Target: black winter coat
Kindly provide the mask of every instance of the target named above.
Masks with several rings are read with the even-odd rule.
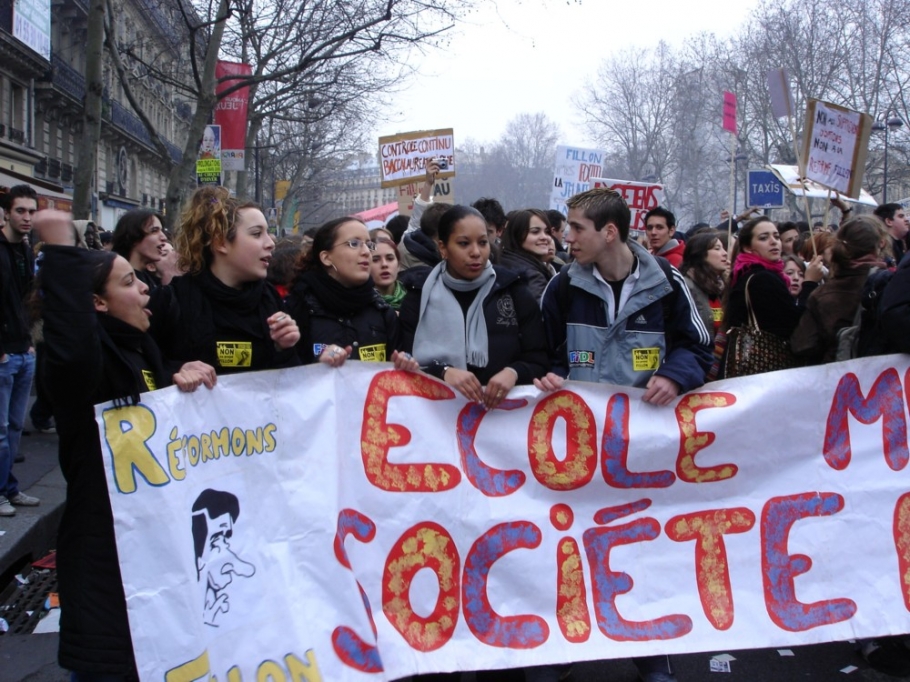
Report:
[[[134,659],[98,429],[94,417],[94,404],[128,397],[170,383],[169,375],[163,373],[161,360],[150,337],[116,320],[102,320],[94,310],[90,286],[92,265],[98,255],[74,247],[44,246],[42,282],[45,353],[45,383],[52,400],[59,441],[60,466],[67,483],[67,499],[57,541],[57,563],[61,613],[58,662],[64,668],[75,671],[117,675],[136,675]],[[132,340],[141,339],[144,345],[133,344],[114,334],[113,322],[126,329]]]
[[[732,287],[724,314],[724,327],[729,328],[747,325],[748,315],[745,297],[746,283],[751,279],[749,286],[749,296],[758,325],[761,330],[770,332],[788,341],[796,328],[805,309],[808,298],[818,285],[813,282],[804,282],[798,300],[794,300],[780,275],[759,265],[755,265],[742,271],[737,278],[736,284]]]
[[[400,329],[397,314],[377,292],[370,303],[351,314],[342,314],[326,309],[314,290],[315,283],[307,278],[301,278],[296,281],[286,302],[286,308],[301,328],[301,339],[297,346],[299,358],[302,364],[310,364],[318,361],[319,356],[325,346],[333,344],[343,347],[352,346],[351,360],[391,362],[391,355],[400,343]]]
[[[31,345],[30,326],[26,306],[26,296],[30,292],[34,276],[34,259],[28,244],[23,242],[16,244],[9,242],[0,229],[0,355],[7,353],[26,353]]]
[[[517,273],[494,265],[496,273],[495,285],[483,305],[489,341],[489,357],[487,366],[482,368],[468,365],[467,369],[484,385],[497,373],[507,367],[513,368],[518,374],[517,385],[531,384],[534,378],[544,377],[549,367],[549,358],[541,311],[525,283]],[[400,279],[408,290],[399,313],[402,332],[401,350],[412,352],[415,331],[419,323],[420,303],[424,283],[431,270],[430,268],[413,268],[403,273]],[[442,379],[442,365],[432,364],[426,368],[429,373]]]
[[[267,318],[283,309],[280,298],[272,285],[264,281],[251,284],[241,290],[235,290],[221,283],[208,270],[196,275],[186,275],[172,279],[170,284],[150,292],[151,332],[171,370],[175,371],[184,363],[196,360],[212,365],[218,374],[281,368],[299,365],[295,349],[278,350],[271,338]]]

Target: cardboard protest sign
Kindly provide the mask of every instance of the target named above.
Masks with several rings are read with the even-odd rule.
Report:
[[[555,160],[554,177],[551,193],[550,208],[561,211],[563,215],[567,215],[566,200],[575,194],[585,191],[591,187],[591,178],[602,176],[605,152],[600,150],[558,145]]]
[[[379,137],[381,177],[382,188],[406,184],[425,177],[427,160],[440,159],[445,166],[437,175],[438,178],[449,178],[455,176],[455,156],[453,128],[428,131],[419,131],[389,136]]]
[[[415,182],[404,185],[399,185],[397,193],[398,195],[399,214],[408,216],[411,215],[415,196],[419,195],[422,182]],[[454,178],[437,179],[434,184],[432,195],[433,202],[453,205],[455,202]]]
[[[592,187],[607,187],[618,192],[623,196],[631,211],[631,229],[641,231],[645,230],[645,216],[647,212],[661,204],[664,198],[663,184],[649,183],[615,179],[592,178]]]
[[[711,383],[663,408],[643,403],[640,389],[572,382],[551,395],[518,386],[499,409],[488,412],[434,379],[367,362],[222,376],[214,389],[185,394],[171,388],[144,395],[141,404],[127,407],[99,406],[96,411],[138,670],[142,680],[331,680],[335,682],[393,679],[431,671],[487,669],[629,656],[784,646],[904,633],[910,607],[910,506],[906,356],[885,356]],[[800,404],[798,414],[780,407]]]
[[[787,70],[783,68],[773,69],[768,72],[768,81],[772,113],[777,118],[787,117],[792,116],[794,110],[792,96],[789,83],[789,78]]]
[[[807,179],[812,180],[830,189],[853,198],[859,196],[873,120],[871,116],[823,101],[810,99],[807,105],[806,121],[803,140],[802,159]]]

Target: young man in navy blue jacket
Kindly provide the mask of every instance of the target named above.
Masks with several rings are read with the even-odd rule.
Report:
[[[541,390],[558,390],[567,379],[645,388],[643,401],[664,407],[673,403],[678,395],[702,386],[712,361],[712,340],[697,311],[681,274],[662,258],[656,258],[636,243],[628,241],[631,216],[628,206],[616,191],[599,187],[573,196],[567,201],[569,230],[567,240],[574,262],[550,281],[541,300],[553,371],[534,383]],[[634,658],[644,682],[676,682],[667,656]]]

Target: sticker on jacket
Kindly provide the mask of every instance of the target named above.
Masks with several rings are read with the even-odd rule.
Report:
[[[216,343],[218,362],[221,367],[251,367],[252,361],[252,342],[224,342],[220,341]]]
[[[568,356],[569,366],[572,368],[593,368],[595,365],[595,352],[591,350],[574,350],[568,352]]]
[[[657,346],[650,348],[640,348],[632,349],[632,359],[633,371],[651,371],[659,369],[660,357],[660,350]]]
[[[386,362],[386,344],[375,344],[377,345],[364,346],[359,348],[359,360],[366,362]]]
[[[153,391],[157,389],[157,387],[154,375],[152,371],[146,369],[142,369],[141,372],[144,382],[146,386],[149,391]]]

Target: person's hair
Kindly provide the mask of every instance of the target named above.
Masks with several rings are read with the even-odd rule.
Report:
[[[174,241],[174,245],[179,254],[178,263],[180,268],[190,274],[197,274],[211,265],[214,258],[213,247],[216,242],[233,242],[236,236],[236,224],[239,217],[239,211],[246,208],[259,209],[257,204],[232,197],[226,188],[218,186],[204,186],[196,190],[185,205]]]
[[[0,195],[0,206],[7,214],[11,209],[13,204],[16,199],[20,198],[33,199],[37,204],[38,198],[37,192],[29,185],[25,184],[19,184],[11,187]]]
[[[112,271],[113,265],[119,255],[113,251],[92,251],[91,258],[93,259],[91,271],[91,281],[92,293],[101,296],[105,295],[108,279]]]
[[[751,243],[756,227],[761,223],[768,222],[774,225],[774,222],[765,216],[758,216],[747,221],[743,227],[736,233],[732,251],[728,247],[729,259],[732,268],[744,247],[751,247]]]
[[[378,237],[383,237],[394,240],[393,236],[389,230],[384,227],[378,227],[369,230],[369,236],[372,241],[377,241]]]
[[[313,237],[313,243],[308,251],[301,254],[297,264],[298,273],[324,268],[319,257],[321,252],[331,250],[335,244],[340,226],[348,222],[357,222],[363,224],[360,219],[350,216],[332,219],[319,227]]]
[[[779,234],[782,235],[786,232],[793,230],[796,230],[799,234],[799,227],[795,222],[791,221],[782,221],[777,223],[778,229]]]
[[[819,255],[822,255],[835,239],[834,236],[826,232],[819,232],[807,237],[800,246],[798,253],[805,261],[810,261],[814,258],[816,250]]]
[[[502,236],[502,246],[504,250],[515,252],[519,252],[524,250],[524,243],[530,231],[530,222],[532,217],[536,217],[543,221],[548,234],[552,227],[547,215],[543,210],[537,209],[527,209],[512,212]]]
[[[872,213],[883,221],[887,220],[892,220],[896,212],[903,210],[903,205],[896,203],[887,203],[877,206]]]
[[[674,214],[670,211],[662,207],[658,206],[648,211],[645,216],[645,224],[653,216],[661,217],[664,218],[669,228],[675,228],[676,224],[676,219]]]
[[[387,238],[389,237],[380,236],[375,239],[374,240],[377,246],[380,244],[383,244],[391,247],[396,259],[396,261],[400,262],[400,256],[398,248],[394,240]]]
[[[99,233],[99,242],[103,245],[110,243],[112,243],[113,237],[113,233],[109,231],[105,230],[101,230]]]
[[[391,233],[396,244],[399,244],[409,224],[410,219],[409,216],[401,215],[399,214],[389,219],[385,225],[385,229]]]
[[[112,240],[112,250],[128,260],[135,246],[147,236],[147,229],[153,218],[158,218],[163,225],[162,216],[154,211],[146,209],[136,209],[124,213],[116,224]]]
[[[782,258],[782,260],[785,269],[787,263],[792,262],[796,264],[799,268],[804,275],[806,271],[806,265],[805,261],[801,258],[797,256],[793,255],[787,255]]]
[[[483,214],[477,209],[471,206],[455,205],[448,209],[442,216],[439,221],[437,238],[441,243],[446,244],[451,236],[456,224],[461,220],[467,217],[473,216],[484,220]]]
[[[436,239],[438,232],[438,226],[441,216],[450,209],[451,205],[445,204],[441,203],[434,203],[425,209],[420,219],[420,229],[422,233],[431,239]]]
[[[613,223],[617,228],[621,242],[627,242],[631,220],[631,213],[627,204],[620,194],[614,190],[604,187],[590,189],[569,198],[566,203],[568,208],[582,210],[585,218],[592,221],[596,230],[600,231],[609,223]]]
[[[192,531],[196,558],[200,559],[203,554],[205,545],[208,539],[208,523],[205,515],[213,519],[226,514],[230,514],[232,521],[236,522],[239,515],[239,502],[236,496],[229,492],[206,489],[196,499],[192,508]],[[227,530],[226,537],[231,537],[231,531]]]
[[[686,234],[690,237],[694,236],[699,233],[703,232],[707,230],[713,230],[714,228],[708,223],[702,221],[696,223],[688,230]]]
[[[486,223],[494,226],[498,230],[504,229],[506,218],[502,205],[496,199],[483,197],[475,201],[471,206],[479,212]]]
[[[883,224],[877,217],[865,215],[852,218],[843,224],[831,243],[831,261],[837,270],[848,269],[853,261],[868,255],[879,254],[886,240],[887,233]]]
[[[693,237],[686,242],[683,258],[680,269],[681,273],[688,276],[696,285],[710,297],[718,297],[723,293],[724,284],[722,276],[713,269],[707,262],[707,255],[720,240],[716,234],[702,233]]]
[[[266,277],[267,281],[276,286],[287,286],[292,282],[295,272],[295,266],[302,248],[299,242],[288,240],[282,240],[273,250]]]
[[[546,211],[548,221],[553,230],[560,230],[567,219],[559,210],[551,209]]]

